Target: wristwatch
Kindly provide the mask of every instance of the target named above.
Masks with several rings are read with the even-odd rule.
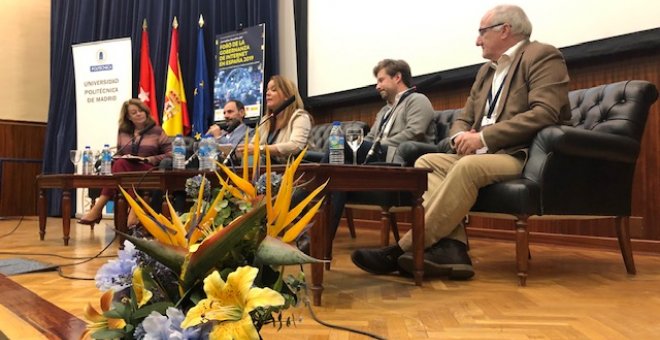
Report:
[[[264,154],[265,156],[265,151],[266,145],[261,145],[260,144],[259,149],[260,154]]]

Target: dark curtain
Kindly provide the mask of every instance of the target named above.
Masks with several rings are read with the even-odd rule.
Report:
[[[188,112],[192,113],[196,50],[199,15],[202,14],[205,22],[204,29],[205,48],[208,67],[208,79],[213,79],[215,72],[215,35],[262,23],[266,23],[265,79],[278,72],[277,0],[51,0],[51,50],[50,97],[43,167],[44,174],[73,172],[73,165],[69,160],[69,150],[76,148],[76,111],[72,46],[76,44],[131,36],[132,42],[133,82],[133,97],[137,97],[142,20],[147,18],[151,58],[154,70],[159,111],[162,111],[172,20],[176,15],[179,25],[179,56],[188,103]],[[59,214],[61,193],[51,189],[48,209],[49,215]]]

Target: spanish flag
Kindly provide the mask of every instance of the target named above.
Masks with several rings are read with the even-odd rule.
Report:
[[[171,46],[170,50],[164,103],[163,116],[163,122],[162,126],[165,132],[170,136],[175,136],[181,133],[187,136],[190,132],[190,125],[185,94],[179,60],[178,53],[179,48],[178,31],[178,24],[176,16],[173,21],[172,30]]]

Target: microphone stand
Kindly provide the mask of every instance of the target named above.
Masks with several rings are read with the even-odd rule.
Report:
[[[239,144],[242,144],[239,142],[234,145],[223,161],[223,164],[226,165],[231,162],[232,168],[234,165],[231,159],[235,156],[236,150]],[[277,115],[273,113],[271,113],[255,127],[255,133],[259,133],[259,129],[262,125]]]
[[[281,105],[276,108],[263,120],[255,127],[255,133],[259,133],[259,128],[264,124],[270,120],[275,117],[295,101],[295,95],[288,97]],[[222,163],[226,166],[234,155],[238,146],[241,143],[236,143],[238,144],[234,145]]]
[[[402,94],[398,101],[392,107],[386,121],[381,123],[382,127],[367,154],[363,163],[363,165],[367,164],[370,159],[375,155],[376,151],[380,149],[381,141],[384,134],[385,129],[390,119],[392,119],[394,112],[400,103],[411,93],[416,91],[416,86],[413,86],[402,93]]]

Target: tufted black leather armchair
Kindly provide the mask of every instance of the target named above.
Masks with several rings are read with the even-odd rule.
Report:
[[[656,86],[646,81],[631,80],[572,91],[569,95],[572,112],[572,119],[569,125],[547,127],[539,132],[533,140],[521,178],[490,185],[481,189],[472,211],[513,215],[516,219],[516,255],[519,283],[525,285],[528,271],[529,249],[527,223],[529,216],[555,215],[614,216],[618,240],[628,274],[636,274],[629,233],[629,217],[631,213],[631,196],[634,171],[650,106],[656,101],[658,94]],[[430,150],[429,146],[409,144],[403,152],[410,152],[408,158],[413,159]]]

